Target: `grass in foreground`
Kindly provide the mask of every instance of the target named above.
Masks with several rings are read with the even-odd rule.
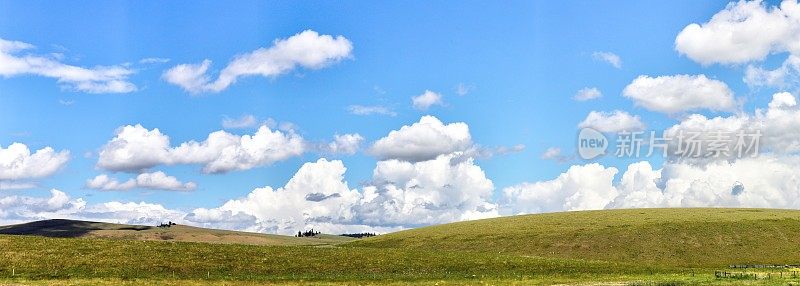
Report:
[[[292,280],[344,281],[353,280],[404,280],[457,279],[486,277],[503,278],[522,278],[542,275],[555,276],[604,275],[622,273],[644,274],[654,272],[674,272],[678,269],[661,269],[620,263],[477,253],[441,251],[437,252],[395,249],[289,246],[264,246],[145,241],[127,241],[96,239],[27,237],[23,236],[0,236],[0,277],[9,278],[13,277],[29,279],[104,278],[114,277],[122,279],[190,279],[271,281]]]

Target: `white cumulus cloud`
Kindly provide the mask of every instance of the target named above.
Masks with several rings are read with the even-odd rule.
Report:
[[[788,52],[796,55],[800,49],[800,7],[796,1],[790,0],[781,2],[780,7],[768,7],[761,1],[741,1],[728,4],[726,8],[712,16],[708,22],[700,24],[693,23],[685,27],[677,36],[675,40],[675,47],[677,51],[695,61],[705,65],[716,63],[725,64],[738,64],[762,60],[772,53]]]
[[[350,188],[343,178],[346,169],[341,161],[322,159],[304,164],[284,187],[279,188],[265,187],[255,189],[245,197],[228,201],[219,207],[210,209],[202,208],[193,210],[186,218],[190,222],[204,226],[233,226],[239,229],[263,232],[290,234],[302,229],[312,228],[324,231],[383,230],[396,230],[414,226],[498,216],[497,206],[489,202],[493,188],[492,182],[486,178],[482,170],[469,159],[457,160],[458,154],[448,154],[429,161],[413,163],[395,160],[382,161],[375,167],[372,182],[364,187],[362,192]]]
[[[412,97],[412,105],[415,109],[422,110],[426,110],[434,105],[443,105],[442,95],[438,93],[428,90],[427,90],[420,95]]]
[[[448,154],[458,151],[465,151],[471,148],[473,145],[468,125],[462,122],[452,123],[446,125],[437,118],[433,116],[422,116],[419,121],[409,126],[404,126],[397,130],[393,130],[385,137],[378,140],[370,147],[369,152],[382,160],[385,159],[397,159],[409,161],[423,161],[433,159],[442,154]]]
[[[56,151],[50,147],[45,147],[32,153],[26,144],[18,143],[13,143],[6,148],[0,147],[0,181],[7,180],[20,180],[40,178],[50,176],[63,167],[69,159],[69,150]]]
[[[641,121],[640,117],[632,115],[624,111],[616,110],[612,112],[607,112],[591,111],[583,121],[577,126],[580,128],[591,128],[606,133],[610,133],[622,131],[638,131],[642,130],[646,127]]]
[[[739,134],[753,134],[757,132],[761,134],[757,145],[761,151],[766,151],[781,154],[788,154],[800,152],[800,110],[794,96],[787,92],[775,93],[772,100],[766,109],[758,108],[751,114],[742,113],[725,117],[720,116],[709,118],[703,115],[697,114],[690,115],[666,131],[674,137],[678,132],[703,132],[707,134],[715,132],[723,132],[735,138]],[[736,140],[727,141],[730,156],[738,155],[735,151]],[[728,155],[721,159],[728,159]],[[746,140],[752,140],[749,136]]]
[[[363,223],[370,225],[395,226],[417,226],[498,216],[498,209],[496,204],[490,202],[493,189],[493,184],[479,166],[475,165],[471,157],[463,157],[464,153],[456,152],[451,154],[441,155],[432,160],[413,163],[405,161],[395,160],[379,161],[373,173],[373,183],[363,188],[363,199],[358,208],[358,215]]]
[[[193,164],[202,164],[204,173],[222,173],[235,170],[245,170],[270,164],[303,154],[305,150],[305,140],[291,130],[285,131],[272,130],[266,126],[262,126],[252,135],[236,135],[223,131],[212,132],[203,142],[189,141],[174,147],[170,146],[170,140],[168,136],[161,133],[159,129],[148,130],[140,125],[127,125],[118,130],[116,136],[109,141],[100,151],[97,166],[106,170],[115,171],[140,172],[158,165]]]
[[[216,220],[224,220],[219,217],[228,217],[243,214],[255,219],[246,229],[253,231],[289,234],[308,226],[320,225],[314,229],[323,229],[326,224],[346,224],[354,222],[355,214],[352,208],[360,199],[361,195],[357,190],[349,188],[343,177],[346,170],[342,162],[337,160],[331,161],[322,158],[316,162],[311,162],[303,165],[284,187],[275,189],[269,186],[255,189],[245,197],[228,201],[218,208],[212,209],[197,209],[187,219],[200,223],[212,223]]]
[[[679,75],[651,77],[643,75],[633,80],[623,91],[623,95],[633,100],[637,106],[641,106],[649,110],[659,112],[671,114],[686,111],[701,109],[706,109],[718,111],[732,111],[736,109],[736,103],[733,93],[724,82],[708,78],[704,75]]]
[[[614,177],[619,171],[612,167],[607,168],[597,163],[590,164],[573,166],[553,180],[530,183],[524,183],[508,187],[502,190],[504,206],[511,214],[582,210],[603,209],[619,194],[612,184]]]

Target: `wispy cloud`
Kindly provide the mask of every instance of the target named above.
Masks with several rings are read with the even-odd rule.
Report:
[[[351,42],[342,36],[321,35],[313,30],[307,30],[287,38],[275,40],[272,46],[236,56],[219,74],[217,80],[212,80],[207,73],[211,65],[211,60],[207,59],[198,64],[180,64],[164,72],[162,78],[168,82],[177,85],[191,93],[210,92],[219,92],[226,89],[241,77],[256,75],[266,77],[275,77],[289,72],[299,67],[310,69],[320,69],[351,56],[353,47]]]
[[[594,99],[599,98],[603,95],[602,94],[599,89],[593,87],[591,88],[586,88],[581,89],[575,94],[576,95],[572,98],[578,101],[586,101]]]
[[[471,84],[460,83],[456,86],[455,90],[456,94],[460,96],[462,96],[466,95],[475,89],[475,86]]]
[[[144,58],[139,61],[139,63],[144,64],[151,64],[166,63],[170,61],[170,59],[166,58],[151,57],[149,58]]]
[[[228,129],[235,129],[248,128],[256,126],[257,120],[255,116],[250,114],[246,114],[238,118],[234,118],[224,117],[222,123],[223,128]]]
[[[557,147],[550,147],[542,153],[541,158],[545,160],[553,160],[559,163],[565,163],[575,159],[575,155],[563,155],[561,148]]]
[[[622,62],[621,58],[617,55],[613,53],[609,52],[593,52],[592,57],[596,60],[602,61],[607,63],[618,69],[622,68]]]
[[[63,63],[60,54],[41,55],[29,54],[21,55],[22,52],[32,50],[35,46],[23,42],[0,39],[0,76],[10,77],[24,75],[34,75],[53,78],[65,89],[91,93],[129,93],[137,90],[136,86],[127,79],[136,71],[127,65],[101,66],[96,66],[89,68],[71,65]]]
[[[376,105],[372,106],[356,105],[352,105],[348,107],[348,111],[352,114],[357,115],[371,115],[376,114],[381,115],[396,116],[397,113],[390,109],[384,106]]]
[[[106,191],[124,191],[138,188],[147,189],[177,191],[192,191],[196,189],[197,185],[193,182],[183,183],[173,176],[169,176],[163,172],[160,171],[151,173],[142,173],[124,182],[120,182],[116,179],[103,174],[99,175],[92,179],[87,180],[86,185],[88,188]]]

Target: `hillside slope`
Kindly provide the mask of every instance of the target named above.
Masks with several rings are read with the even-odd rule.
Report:
[[[432,251],[447,250],[598,260],[684,267],[722,267],[733,264],[800,264],[800,210],[683,208],[685,209],[643,209],[586,211],[514,216],[455,223],[408,230],[348,243],[353,247],[400,248],[428,250]]]
[[[7,226],[0,226],[0,234],[21,235],[33,235],[38,236],[72,238],[79,237],[88,238],[122,239],[133,240],[157,240],[191,242],[222,243],[264,245],[332,245],[354,240],[351,238],[332,235],[320,235],[313,237],[301,238],[277,235],[209,229],[180,225],[162,228],[150,226],[131,225],[95,222],[71,220],[54,219]]]

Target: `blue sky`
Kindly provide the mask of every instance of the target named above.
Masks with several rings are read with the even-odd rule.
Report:
[[[147,202],[182,212],[215,208],[229,200],[245,197],[259,186],[283,187],[304,164],[323,158],[342,161],[347,170],[343,177],[352,190],[374,185],[376,163],[384,159],[369,148],[390,132],[415,123],[430,114],[445,124],[464,122],[469,126],[470,146],[495,154],[472,158],[493,185],[486,200],[502,210],[503,190],[529,182],[549,182],[574,166],[598,165],[619,170],[611,183],[617,185],[629,164],[640,160],[605,157],[594,160],[556,160],[541,158],[548,148],[560,148],[562,156],[573,157],[578,126],[593,111],[622,111],[637,118],[649,130],[665,130],[692,115],[733,117],[754,113],[756,108],[765,108],[777,91],[794,91],[792,86],[747,85],[742,78],[748,67],[777,68],[794,50],[775,48],[765,57],[754,56],[737,62],[712,58],[696,50],[676,48],[676,38],[690,23],[704,24],[729,4],[723,1],[681,1],[659,2],[625,1],[517,1],[500,4],[477,1],[448,1],[389,3],[367,2],[203,2],[84,1],[80,2],[0,1],[0,39],[34,45],[11,55],[32,55],[75,67],[115,66],[131,73],[121,79],[134,87],[128,91],[100,92],[80,88],[74,83],[31,72],[6,72],[0,79],[0,147],[22,142],[33,151],[48,147],[69,151],[69,160],[48,176],[22,177],[8,181],[31,183],[34,187],[0,191],[7,196],[48,197],[54,188],[89,205],[111,202]],[[253,134],[269,118],[271,130],[292,131],[314,146],[330,142],[335,134],[358,134],[364,138],[354,154],[308,150],[301,155],[217,174],[203,173],[203,164],[157,164],[145,170],[112,170],[98,166],[99,154],[123,126],[140,124],[145,130],[157,129],[168,136],[173,147],[183,142],[205,140],[210,133],[223,129],[222,120],[253,116],[257,124],[224,130],[233,135]],[[219,91],[193,92],[167,79],[166,73],[177,66],[212,61],[206,74],[213,82],[231,60],[310,30],[321,36],[342,37],[352,49],[327,59],[320,67],[296,66],[272,76],[243,76]],[[677,113],[653,110],[622,91],[640,76],[655,76],[700,75],[725,84],[740,105],[721,108],[719,100]],[[123,191],[106,191],[89,187],[87,181],[103,173],[120,181],[159,170],[183,182],[197,183],[193,191],[179,192],[134,187]],[[415,109],[411,98],[432,90],[442,103]],[[393,114],[357,115],[349,110],[354,105],[385,108]],[[572,98],[583,88],[597,88],[603,96],[580,102]],[[599,53],[615,54],[622,62],[618,67],[601,59]],[[501,211],[499,215],[539,210],[535,207]],[[646,158],[655,170],[661,167],[663,158]],[[756,3],[764,12],[779,3]],[[403,227],[403,223],[376,224],[387,227]],[[354,225],[377,225],[355,220]],[[726,199],[705,204],[727,204]],[[468,92],[459,96],[459,85]],[[7,221],[32,219],[20,216]],[[497,152],[516,147],[515,152]]]

